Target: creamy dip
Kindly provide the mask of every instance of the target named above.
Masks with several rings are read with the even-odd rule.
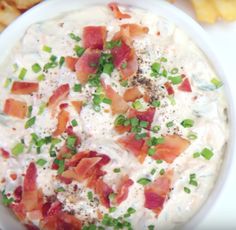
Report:
[[[132,17],[118,20],[107,6],[96,6],[84,10],[67,14],[53,20],[32,25],[14,49],[11,55],[1,67],[0,102],[0,190],[2,191],[3,203],[11,207],[22,201],[17,201],[15,191],[20,185],[24,195],[27,170],[31,162],[36,165],[37,173],[36,182],[37,188],[42,190],[44,204],[50,200],[60,203],[61,212],[74,216],[80,221],[84,229],[104,229],[115,229],[114,223],[121,220],[124,229],[172,229],[188,221],[204,203],[212,190],[221,165],[228,137],[227,104],[224,95],[222,84],[206,58],[189,37],[169,20],[139,9],[131,8],[127,9],[120,7],[122,12],[125,12]],[[120,31],[120,25],[133,23],[149,29],[144,34],[132,37],[129,46],[136,52],[138,63],[138,70],[133,76],[121,81],[119,70],[129,68],[126,62],[108,72],[104,70],[98,74],[103,86],[90,83],[81,84],[75,71],[70,70],[63,57],[82,58],[78,47],[83,47],[83,29],[87,26],[105,26],[107,31],[106,41],[108,45],[120,48],[119,39],[116,45],[110,42],[115,34]],[[111,161],[99,168],[106,173],[99,178],[114,192],[109,194],[109,206],[104,205],[98,190],[92,186],[87,186],[87,178],[80,180],[73,179],[68,185],[57,176],[76,166],[65,167],[70,158],[84,151],[92,151],[108,156]],[[114,127],[118,125],[125,126],[118,121],[119,116],[131,126],[129,112],[115,113],[111,111],[112,98],[104,89],[104,85],[109,86],[122,98],[126,90],[134,86],[143,95],[135,100],[126,102],[130,110],[144,112],[151,108],[155,111],[152,121],[147,125],[144,120],[142,131],[133,128],[123,133],[117,133]],[[161,211],[156,212],[145,204],[148,199],[145,195],[145,189],[160,178],[164,178],[170,172],[171,176],[170,185],[165,194],[164,204],[160,205]],[[170,161],[155,156],[158,144],[162,146],[166,136],[176,136],[187,145]],[[118,141],[132,134],[137,141],[144,140],[147,144],[144,161],[139,161],[137,155]],[[23,119],[12,116],[11,112],[6,112],[6,102],[9,98],[26,103],[28,110]],[[127,197],[119,204],[112,203],[112,195],[117,195],[121,178],[127,176],[132,183],[128,188]],[[49,105],[49,99],[62,84],[69,84],[69,95],[65,97],[53,109]],[[31,93],[14,93],[12,86],[16,81],[38,83],[38,89]],[[42,226],[42,215],[34,218],[31,209],[21,221],[26,224],[38,226],[43,229],[51,229]],[[70,114],[64,131],[58,135],[52,135],[59,123],[58,118],[62,110]],[[83,101],[83,107],[79,113],[71,103],[73,101]],[[172,154],[179,145],[173,147],[170,140],[166,154]],[[58,157],[63,146],[67,148],[67,157]],[[105,101],[97,103],[94,95],[105,96]],[[80,143],[75,146],[73,136],[79,137]],[[106,46],[102,51],[109,54],[111,49]],[[106,223],[106,218],[113,221],[113,227]],[[73,130],[73,134],[68,133],[68,127]],[[158,139],[157,144],[149,143]],[[46,142],[44,137],[51,137]],[[44,68],[48,62],[50,67]],[[67,146],[71,147],[71,140],[73,151]]]

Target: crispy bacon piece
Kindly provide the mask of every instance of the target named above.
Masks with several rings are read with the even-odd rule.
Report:
[[[37,171],[35,163],[32,162],[28,167],[26,173],[24,180],[23,186],[22,201],[23,205],[24,203],[25,210],[29,212],[29,211],[38,210],[39,206],[38,202],[39,198],[36,181],[37,175]]]
[[[48,107],[52,109],[56,108],[57,105],[64,100],[66,100],[69,94],[69,90],[70,90],[69,84],[66,84],[59,86],[53,93],[51,97],[49,99],[48,103]]]
[[[24,119],[26,117],[28,109],[26,103],[22,101],[20,101],[13,99],[10,98],[5,101],[4,109],[4,113],[10,116],[15,117],[20,119]]]
[[[104,46],[106,39],[107,32],[105,26],[86,26],[88,27],[84,27],[83,32],[83,44],[85,48],[89,48],[102,50]]]
[[[144,35],[148,33],[149,32],[149,28],[148,27],[133,23],[129,23],[131,24],[123,24],[120,26],[122,30],[123,29],[128,29],[129,31],[130,36],[133,37]]]
[[[26,82],[14,81],[12,86],[11,91],[12,94],[21,95],[28,95],[33,93],[38,92],[39,86],[39,84],[34,82]]]
[[[83,84],[87,83],[88,80],[90,75],[96,73],[99,65],[99,60],[101,55],[101,51],[100,50],[90,49],[91,48],[87,49],[77,62],[75,67],[77,76],[81,84]]]
[[[3,158],[8,159],[10,157],[10,153],[2,148],[0,148],[0,152]]]
[[[129,177],[127,175],[122,178],[118,187],[117,194],[114,200],[115,203],[118,204],[122,203],[123,201],[127,199],[129,191],[129,187],[133,185],[133,180],[129,179]]]
[[[130,56],[131,52],[131,50],[130,46],[125,43],[119,36],[116,40],[115,38],[114,41],[116,41],[120,40],[121,44],[120,46],[114,46],[116,47],[112,48],[111,53],[113,57],[113,62],[116,68],[118,68],[120,67],[122,63],[126,62]]]
[[[20,202],[22,199],[22,186],[18,186],[14,191],[14,195],[15,199],[16,202]]]
[[[53,136],[58,136],[62,134],[64,132],[65,132],[67,124],[69,120],[69,112],[68,112],[65,110],[61,110],[59,114],[58,115],[58,121],[56,130],[53,132]]]
[[[65,56],[65,61],[67,68],[68,68],[73,72],[75,72],[75,66],[76,64],[79,59],[80,58],[78,58],[67,56],[66,58]]]
[[[188,78],[185,78],[181,84],[178,88],[180,91],[188,92],[192,92],[191,85]]]
[[[130,125],[128,126],[119,125],[114,127],[115,131],[119,134],[124,134],[122,133],[129,132],[131,130],[131,126]]]
[[[159,215],[162,210],[164,206],[164,204],[168,196],[169,191],[171,186],[172,181],[173,173],[172,171],[168,171],[162,176],[161,176],[158,178],[153,182],[152,183],[145,186],[144,194],[145,196],[145,208],[152,210],[152,211],[158,215]]]
[[[113,3],[108,4],[108,7],[112,10],[113,14],[116,19],[121,19],[119,20],[127,18],[131,18],[131,17],[130,15],[126,13],[122,13],[119,8],[117,4],[113,2]]]
[[[101,204],[108,208],[110,208],[110,204],[109,195],[114,192],[113,191],[102,179],[100,179],[96,182],[95,191],[98,196],[99,196],[99,201],[100,199]]]
[[[107,97],[112,100],[111,106],[112,114],[118,114],[125,113],[128,109],[129,108],[128,104],[124,100],[117,92],[113,90],[111,86],[107,85],[106,86],[104,82],[102,82],[103,88],[105,92]]]
[[[76,111],[77,111],[77,112],[79,115],[81,111],[83,106],[83,101],[71,101],[71,103]]]
[[[164,85],[167,91],[168,95],[174,95],[174,90],[170,83],[168,82],[167,81]]]
[[[132,102],[136,100],[137,99],[141,98],[143,96],[142,94],[138,88],[139,87],[133,87],[128,89],[127,89],[124,94],[123,97],[125,101],[130,102],[130,101]]]
[[[144,139],[137,140],[135,137],[135,134],[131,133],[127,135],[118,139],[117,142],[125,149],[130,152],[135,156],[136,156],[140,163],[144,163],[143,162],[147,154],[147,147]]]
[[[129,118],[131,118],[135,117],[139,119],[141,121],[145,121],[149,123],[148,128],[147,126],[148,131],[151,127],[151,125],[153,121],[155,114],[156,109],[151,107],[145,111],[139,111],[132,109],[129,110]]]
[[[164,143],[162,144],[158,144],[156,147],[156,153],[151,157],[157,160],[163,160],[167,162],[167,163],[171,163],[183,152],[187,149],[190,144],[189,141],[177,135],[168,135],[164,137]]]
[[[121,64],[120,73],[121,75],[123,80],[127,80],[129,78],[134,77],[138,70],[138,60],[137,55],[136,55],[134,50],[132,50],[129,56],[126,61],[122,62],[127,64],[125,65],[124,69]]]

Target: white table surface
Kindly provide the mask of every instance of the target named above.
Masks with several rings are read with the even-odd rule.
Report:
[[[232,167],[223,190],[221,194],[213,207],[201,222],[195,230],[213,230],[211,226],[215,226],[214,230],[236,230],[236,153],[234,150],[234,158],[233,162],[234,166]],[[219,56],[226,74],[227,79],[234,99],[234,108],[236,108],[236,22],[229,23],[219,22],[213,25],[201,24],[210,37],[210,38],[215,49]],[[194,12],[189,1],[183,0],[178,0],[176,4],[179,8],[184,9],[184,11],[194,18]]]

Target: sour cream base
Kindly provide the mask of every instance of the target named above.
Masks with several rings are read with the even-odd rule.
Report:
[[[225,111],[227,107],[222,87],[217,89],[211,80],[217,78],[216,74],[202,53],[182,31],[166,19],[142,11],[138,9],[129,9],[130,19],[116,20],[107,7],[98,6],[78,12],[74,12],[60,18],[31,26],[24,37],[16,47],[11,56],[2,67],[2,77],[18,80],[19,72],[24,66],[28,71],[24,80],[29,81],[37,81],[38,74],[31,71],[31,67],[35,62],[42,66],[46,63],[51,55],[41,49],[45,45],[52,47],[52,54],[58,57],[65,56],[75,56],[74,47],[76,42],[67,35],[72,32],[82,38],[82,29],[89,25],[106,26],[108,31],[107,41],[111,40],[114,34],[120,29],[119,25],[127,23],[135,23],[149,27],[149,33],[144,36],[135,38],[133,45],[141,61],[138,66],[142,71],[141,76],[154,81],[156,88],[160,87],[159,92],[162,96],[161,87],[166,79],[151,77],[151,65],[164,57],[169,60],[162,65],[169,71],[174,68],[178,68],[179,72],[187,76],[191,82],[192,92],[186,93],[175,89],[174,102],[165,93],[160,101],[162,106],[156,110],[152,126],[160,124],[161,128],[157,136],[176,133],[187,139],[190,132],[195,134],[198,138],[191,140],[191,144],[172,164],[164,163],[158,164],[151,157],[147,156],[143,164],[139,163],[135,157],[116,143],[119,136],[114,130],[114,116],[109,112],[110,106],[103,104],[101,112],[95,112],[91,104],[91,97],[95,90],[85,84],[82,94],[71,91],[66,103],[73,100],[84,100],[88,102],[79,115],[70,105],[67,110],[70,114],[70,121],[75,119],[79,122],[73,131],[82,138],[82,145],[77,151],[90,150],[109,155],[111,161],[103,168],[107,173],[104,177],[104,181],[115,189],[120,176],[127,174],[135,183],[130,187],[128,198],[118,206],[115,212],[108,214],[115,218],[125,214],[128,207],[133,207],[136,211],[129,219],[134,229],[148,229],[148,226],[153,225],[159,229],[171,229],[185,222],[194,215],[204,202],[212,189],[223,159],[224,148],[228,138],[227,115]],[[10,86],[4,88],[5,80],[2,81],[0,106],[3,111],[5,100],[9,97],[22,100],[33,106],[32,115],[37,117],[36,124],[28,129],[24,128],[26,120],[22,121],[2,114],[0,118],[0,141],[0,147],[10,152],[13,147],[23,139],[26,151],[15,158],[12,154],[9,159],[5,159],[1,156],[1,168],[0,172],[1,190],[11,194],[17,186],[22,185],[23,177],[20,175],[24,174],[30,162],[44,158],[47,162],[43,168],[38,166],[37,186],[42,189],[45,196],[56,195],[55,190],[59,187],[63,187],[65,191],[57,194],[57,198],[62,204],[65,211],[73,211],[78,219],[89,222],[97,219],[95,211],[98,207],[104,214],[110,212],[97,202],[90,202],[87,197],[89,189],[76,182],[70,185],[64,185],[55,178],[57,171],[51,169],[51,165],[54,159],[49,156],[49,146],[43,146],[39,155],[34,148],[28,152],[31,140],[31,134],[35,133],[41,137],[50,136],[55,129],[57,122],[56,116],[52,118],[50,109],[46,108],[42,115],[38,115],[39,108],[42,103],[47,103],[48,99],[59,85],[69,83],[71,90],[78,81],[76,75],[65,66],[51,70],[45,74],[45,80],[40,82],[39,92],[35,95],[10,95]],[[144,187],[136,182],[141,178],[147,177],[153,181],[162,169],[173,169],[174,173],[172,184],[172,189],[161,213],[158,217],[151,210],[144,208]],[[115,69],[111,76],[102,73],[101,78],[109,85],[122,95],[126,89],[119,84],[119,72]],[[193,153],[200,152],[205,148],[211,149],[214,155],[209,161],[202,157],[193,158]],[[185,119],[194,119],[194,126],[190,128],[184,128],[180,123]],[[189,186],[189,178],[190,174],[196,174],[198,186]],[[18,176],[14,182],[10,176],[14,171]],[[113,172],[114,168],[120,168],[122,173],[118,174]],[[76,183],[80,192],[73,192],[73,187]],[[12,68],[15,62],[19,68],[16,72]],[[189,194],[184,191],[185,186],[192,190]],[[167,122],[173,122],[174,126],[166,127]],[[130,86],[136,84],[135,79],[130,81]],[[156,173],[151,175],[152,169],[156,169]],[[57,147],[61,147],[62,143],[59,143]],[[92,19],[87,15],[93,15]],[[145,102],[141,102],[145,107]]]

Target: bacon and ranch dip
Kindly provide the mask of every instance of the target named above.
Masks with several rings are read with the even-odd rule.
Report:
[[[108,229],[163,230],[175,228],[189,220],[205,202],[213,187],[221,165],[228,136],[227,111],[227,104],[224,96],[222,84],[206,58],[186,34],[182,30],[166,19],[138,9],[118,7],[115,3],[108,6],[97,6],[68,14],[53,20],[32,25],[17,45],[1,68],[0,109],[0,185],[3,205],[8,206],[20,221],[29,229]]]

